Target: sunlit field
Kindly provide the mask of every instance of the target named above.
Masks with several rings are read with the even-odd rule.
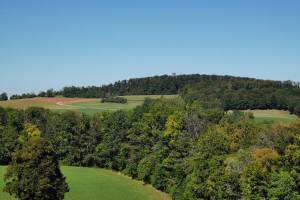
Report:
[[[299,119],[296,115],[291,115],[288,111],[274,110],[251,110],[247,112],[252,112],[255,118],[255,121],[259,123],[291,123]]]
[[[113,172],[108,170],[92,168],[63,167],[62,167],[63,174],[67,177],[67,181],[70,188],[70,192],[66,196],[65,200],[170,200],[168,195],[159,191],[158,191],[149,185],[143,185],[143,183],[133,180],[116,172]],[[0,200],[16,200],[10,196],[6,193],[2,192],[4,184],[3,180],[3,176],[5,172],[5,167],[0,167]]]
[[[31,107],[40,107],[48,109],[59,112],[63,112],[69,110],[84,113],[89,115],[100,112],[107,111],[125,110],[132,109],[139,105],[141,105],[146,98],[150,98],[155,99],[163,97],[168,99],[176,97],[178,95],[135,95],[133,96],[122,96],[128,100],[127,104],[115,103],[101,103],[99,99],[77,98],[65,98],[61,97],[51,98],[35,98],[29,99],[13,100],[0,102],[1,107],[11,108],[24,109]]]

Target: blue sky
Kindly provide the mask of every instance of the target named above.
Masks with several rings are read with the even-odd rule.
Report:
[[[138,77],[164,74],[179,73],[224,74],[254,77],[268,79],[300,81],[300,0],[230,0],[226,1],[218,0],[163,0],[118,0],[43,0],[30,0],[22,1],[0,0],[0,67],[1,71],[0,86],[0,92],[15,93],[37,91],[49,88],[59,89],[64,86],[75,85],[99,85],[133,77]]]

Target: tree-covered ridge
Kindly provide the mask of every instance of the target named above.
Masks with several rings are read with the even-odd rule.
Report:
[[[195,84],[206,86],[208,84],[215,86],[213,87],[226,86],[233,89],[239,89],[243,88],[248,89],[260,89],[264,88],[283,89],[288,89],[299,88],[299,84],[294,82],[288,81],[280,81],[262,80],[258,79],[229,76],[208,75],[193,74],[189,75],[167,75],[150,77],[129,79],[129,80],[118,81],[112,84],[106,85],[99,87],[94,86],[88,87],[64,87],[61,92],[65,97],[104,97],[107,95],[158,95],[179,94],[182,90]]]
[[[28,123],[36,126],[41,132],[41,137],[50,141],[61,162],[68,165],[79,166],[95,166],[120,171],[134,178],[151,184],[155,187],[172,195],[173,200],[224,199],[300,199],[300,172],[299,168],[300,136],[300,122],[289,125],[267,125],[255,123],[251,114],[238,112],[226,112],[219,108],[209,108],[202,105],[197,101],[192,103],[186,102],[181,98],[167,100],[162,98],[157,100],[147,99],[144,104],[131,111],[121,111],[97,114],[92,117],[71,112],[55,113],[39,108],[33,108],[26,110],[0,109],[0,164],[7,164],[11,159],[11,152],[18,148],[20,139]]]
[[[30,93],[21,95],[13,95],[13,97],[20,98],[25,98],[35,96],[46,97],[50,97],[54,95],[62,95],[66,97],[73,97],[94,98],[110,96],[137,95],[158,95],[179,94],[182,90],[195,84],[204,85],[205,87],[208,83],[214,85],[214,87],[225,86],[234,89],[260,89],[264,88],[283,89],[292,89],[299,88],[299,83],[288,81],[279,81],[265,80],[249,78],[229,76],[211,75],[189,74],[191,75],[167,75],[139,78],[134,78],[127,80],[118,81],[111,84],[100,86],[78,87],[73,86],[69,87],[65,87],[59,91],[54,91],[50,89],[44,92],[37,94]]]
[[[274,109],[287,110],[294,114],[300,116],[300,87],[299,83],[288,81],[275,81],[229,76],[207,75],[191,74],[193,75],[177,75],[169,76],[167,75],[132,79],[115,82],[114,84],[104,85],[100,87],[93,86],[89,87],[65,87],[60,91],[49,90],[38,94],[39,95],[31,94],[15,95],[11,97],[12,99],[34,97],[38,96],[45,97],[51,97],[55,95],[62,95],[66,97],[103,98],[114,96],[131,95],[157,95],[180,94],[187,102],[200,101],[205,107],[220,107],[226,110],[264,109]]]

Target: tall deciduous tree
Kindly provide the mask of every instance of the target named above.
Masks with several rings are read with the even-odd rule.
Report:
[[[64,199],[64,194],[69,191],[68,185],[63,175],[60,170],[58,160],[56,155],[50,142],[46,140],[39,137],[32,137],[27,141],[23,144],[23,148],[17,151],[12,155],[12,159],[11,163],[8,167],[7,172],[5,176],[6,185],[4,190],[10,194],[21,200],[60,200]]]
[[[0,101],[7,101],[8,99],[7,93],[4,93],[0,94]]]

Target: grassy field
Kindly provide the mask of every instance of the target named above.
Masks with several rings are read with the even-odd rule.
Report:
[[[8,107],[12,108],[25,109],[31,107],[41,107],[52,110],[58,112],[63,112],[67,110],[71,110],[88,114],[93,114],[98,112],[109,111],[132,109],[137,106],[142,104],[145,98],[149,98],[156,99],[163,96],[157,95],[138,95],[134,96],[122,96],[128,100],[128,103],[124,104],[114,103],[100,103],[100,99],[95,99],[73,98],[63,98],[59,97],[53,98],[37,98],[17,100],[6,101],[0,102],[0,107]],[[164,95],[163,98],[173,98],[178,95]]]
[[[288,111],[274,110],[248,110],[248,112],[252,112],[255,118],[255,121],[259,123],[291,123],[299,119],[296,115],[291,115]]]
[[[162,97],[161,95],[137,95],[133,96],[122,96],[128,100],[128,103],[124,104],[114,103],[100,103],[100,99],[71,98],[55,97],[57,98],[38,98],[18,100],[6,101],[0,102],[0,107],[9,107],[14,108],[23,109],[31,107],[41,107],[46,108],[52,110],[56,112],[63,112],[68,110],[72,110],[78,112],[85,113],[91,115],[100,112],[107,111],[126,110],[135,108],[137,106],[142,104],[145,98],[149,98],[156,99]],[[259,123],[290,123],[300,118],[294,115],[290,115],[288,111],[270,110],[250,110],[254,114],[255,120]],[[163,97],[168,99],[177,97],[177,95],[163,95]]]
[[[79,108],[78,112],[79,111],[88,114],[93,114],[99,112],[108,111],[127,110],[132,109],[140,105],[144,102],[145,98],[150,98],[155,99],[160,98],[163,96],[155,95],[137,95],[135,96],[122,96],[128,100],[128,103],[124,104],[116,103],[112,103],[106,102],[108,103],[100,103],[99,99],[93,102],[78,102],[70,104],[68,105]],[[175,96],[177,95],[164,95],[163,97],[168,99],[177,97]]]
[[[108,170],[92,168],[62,167],[62,170],[67,179],[70,188],[70,192],[66,196],[65,200],[171,200],[167,194],[160,192],[156,190],[152,187],[148,185],[144,185],[140,182],[130,179],[130,178]],[[5,172],[5,167],[0,167],[0,200],[16,200],[7,194],[2,192],[4,184],[2,176]]]

